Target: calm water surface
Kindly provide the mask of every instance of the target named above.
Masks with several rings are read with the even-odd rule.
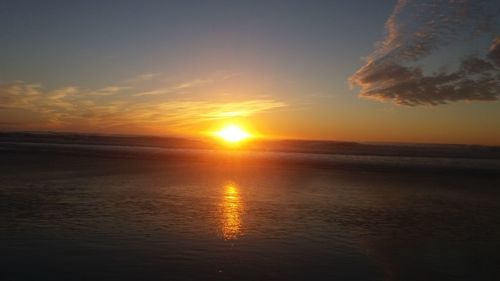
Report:
[[[500,177],[429,173],[409,174],[298,167],[282,165],[247,165],[243,162],[201,163],[131,159],[38,155],[18,156],[8,154],[1,159],[0,184],[0,280],[493,280],[500,275]]]

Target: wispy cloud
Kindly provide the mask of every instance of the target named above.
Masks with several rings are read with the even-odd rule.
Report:
[[[129,84],[136,84],[138,83],[150,81],[157,78],[162,76],[162,73],[156,72],[158,73],[149,73],[141,74],[131,78],[124,80],[124,83]]]
[[[45,123],[43,127],[48,128],[61,129],[83,128],[87,130],[99,130],[103,128],[118,127],[126,128],[128,126],[140,127],[163,126],[167,128],[179,128],[188,124],[192,125],[203,122],[230,118],[250,116],[278,108],[288,106],[283,102],[265,98],[251,99],[242,99],[235,101],[219,102],[193,95],[175,95],[164,100],[147,97],[155,94],[146,95],[141,85],[142,82],[121,84],[95,89],[84,89],[77,87],[64,87],[52,90],[48,90],[38,84],[32,84],[21,81],[15,81],[8,83],[0,84],[0,110],[10,109],[27,111],[32,113]],[[152,93],[164,93],[166,89],[187,91],[211,82],[207,79],[193,79],[189,81],[147,90]],[[141,95],[129,93],[144,93]]]
[[[209,106],[208,110],[202,112],[202,118],[211,119],[222,119],[236,117],[245,117],[254,115],[264,111],[272,110],[273,109],[288,106],[285,103],[273,100],[267,99],[257,99],[255,100],[249,100],[238,102],[225,103],[221,106]]]
[[[0,104],[3,108],[18,107],[26,107],[30,106],[41,97],[41,85],[37,84],[32,84],[26,83],[22,81],[13,81],[13,82],[2,84],[0,84]]]
[[[182,82],[171,86],[160,88],[144,91],[133,94],[133,96],[137,96],[138,97],[142,96],[163,95],[167,94],[178,93],[182,91],[194,88],[199,87],[206,84],[212,83],[216,80],[210,79],[194,79],[194,80]]]
[[[170,88],[158,88],[160,89],[147,90],[132,94],[132,96],[139,97],[146,96],[150,96],[167,94],[172,93],[172,89]]]
[[[90,92],[90,94],[98,96],[108,96],[120,93],[131,88],[130,86],[116,85],[114,86],[109,86],[95,90],[95,91]]]
[[[432,0],[422,1],[400,0],[385,25],[386,37],[378,43],[374,52],[366,58],[366,64],[349,78],[351,85],[361,87],[360,96],[385,101],[392,101],[398,104],[411,105],[435,105],[462,100],[496,100],[500,94],[499,59],[499,37],[497,37],[500,27],[500,4],[496,1],[464,0]],[[489,38],[491,45],[480,54],[457,52],[453,62],[459,66],[452,72],[441,70],[428,74],[425,65],[421,65],[427,59],[443,49],[479,39]]]

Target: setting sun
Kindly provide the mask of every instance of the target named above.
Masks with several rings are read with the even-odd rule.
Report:
[[[236,125],[228,125],[220,130],[214,134],[227,142],[232,143],[237,143],[242,141],[250,137],[251,135],[240,127]]]

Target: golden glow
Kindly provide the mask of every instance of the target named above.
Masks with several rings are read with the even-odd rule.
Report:
[[[224,186],[224,191],[223,200],[221,205],[222,223],[222,235],[225,240],[233,240],[238,238],[241,233],[241,227],[242,225],[241,216],[243,205],[239,195],[237,186],[233,183],[229,183]]]
[[[219,137],[225,141],[231,143],[237,143],[242,141],[250,137],[251,135],[243,129],[240,127],[236,125],[229,125],[214,134]]]

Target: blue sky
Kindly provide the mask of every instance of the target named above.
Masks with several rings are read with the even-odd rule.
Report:
[[[289,1],[120,1],[118,6],[116,1],[4,1],[0,22],[1,41],[8,43],[2,47],[1,58],[3,66],[0,73],[3,81],[18,79],[44,82],[51,86],[58,86],[74,82],[90,87],[101,86],[113,81],[145,73],[156,72],[192,73],[201,75],[216,71],[251,71],[264,65],[278,73],[283,72],[283,67],[298,69],[292,75],[301,75],[316,77],[322,71],[337,77],[342,84],[360,62],[360,54],[369,54],[375,40],[383,35],[383,24],[393,7],[395,1],[385,1],[385,5],[364,1],[325,1],[321,2]]]
[[[430,8],[410,2],[403,5],[397,1],[1,1],[0,11],[0,96],[4,95],[4,104],[0,104],[1,130],[58,130],[69,131],[162,134],[191,134],[229,122],[242,122],[265,135],[294,138],[344,139],[378,141],[452,142],[500,144],[500,128],[495,119],[500,113],[496,94],[474,96],[456,93],[405,93],[393,92],[404,84],[397,83],[388,88],[388,80],[371,81],[372,66],[367,66],[367,60],[373,59],[384,68],[391,63],[397,62],[399,73],[414,73],[420,69],[438,69],[460,65],[462,59],[479,50],[486,50],[477,56],[483,58],[498,30],[491,30],[462,44],[455,44],[456,39],[436,40],[449,37],[438,23],[429,32],[422,13],[438,17],[441,10],[445,11],[444,16],[453,19],[456,7],[445,1],[428,1]],[[383,49],[379,43],[388,42],[388,24],[392,17],[399,25],[398,34],[426,34],[418,42],[437,44],[413,60],[397,55],[399,50],[414,50],[412,38],[400,37]],[[467,36],[467,28],[485,15],[473,14],[458,33]],[[406,15],[417,25],[413,27],[404,26]],[[408,75],[404,78],[423,81],[428,78]],[[394,59],[381,58],[380,52],[390,54]],[[483,1],[488,5],[497,5],[492,1]],[[402,12],[396,13],[399,4]]]

